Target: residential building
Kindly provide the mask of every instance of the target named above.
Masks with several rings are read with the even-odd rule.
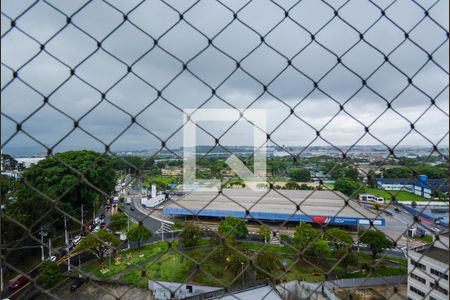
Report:
[[[414,300],[423,299],[435,300],[442,299],[449,299],[449,233],[447,231],[439,235],[439,240],[434,240],[432,244],[430,244],[409,250],[408,255],[408,299]]]

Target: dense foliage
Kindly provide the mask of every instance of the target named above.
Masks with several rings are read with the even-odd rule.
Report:
[[[180,241],[186,248],[188,247],[192,247],[197,246],[197,245],[199,241],[203,236],[203,232],[200,227],[197,226],[193,224],[186,224],[179,236]]]
[[[266,225],[261,225],[257,232],[258,235],[263,239],[265,243],[269,241],[271,237],[272,233],[271,229]]]
[[[361,242],[368,245],[372,253],[372,257],[375,259],[377,255],[378,254],[384,251],[385,249],[393,247],[393,245],[392,241],[385,236],[386,235],[381,232],[376,230],[368,230],[364,232],[363,232],[360,239]]]
[[[128,224],[128,218],[126,214],[122,212],[117,212],[111,216],[110,223],[111,228],[114,232],[119,231],[120,231],[126,228]]]
[[[44,287],[48,288],[52,287],[58,283],[63,279],[63,274],[62,274],[60,266],[55,262],[53,262],[49,260],[44,260],[41,264],[38,269],[41,274],[40,275],[39,280]]]
[[[246,225],[244,221],[238,218],[237,218],[229,216],[222,220],[219,225],[218,230],[218,231],[226,237],[229,238],[246,238],[248,235],[248,230]]]
[[[44,224],[51,223],[54,228],[62,226],[61,213],[54,209],[55,206],[74,216],[79,217],[81,206],[83,204],[85,213],[89,214],[93,209],[97,209],[100,205],[114,189],[116,177],[110,157],[101,155],[95,151],[71,151],[60,153],[42,160],[23,171],[22,176],[24,184],[18,185],[15,195],[17,199],[13,205],[7,205],[5,210],[8,215],[28,227],[37,220],[41,220]]]
[[[334,190],[339,191],[348,196],[353,197],[357,197],[359,193],[364,193],[364,189],[363,185],[359,182],[346,177],[342,177],[338,179],[337,179],[335,183]]]
[[[303,182],[309,182],[311,178],[311,173],[308,169],[292,168],[289,171],[289,177],[293,180]]]
[[[141,223],[132,226],[128,232],[127,236],[130,241],[137,242],[138,246],[139,249],[141,245],[141,244],[144,240],[148,240],[152,235],[152,232],[148,229]]]
[[[98,232],[90,234],[83,238],[80,243],[77,247],[75,251],[78,252],[83,252],[88,251],[94,254],[100,261],[104,260],[105,256],[113,252],[113,247],[117,246],[121,243],[119,238],[115,235],[109,232],[105,229],[100,229]]]
[[[448,178],[448,167],[442,167],[422,165],[423,166],[405,167],[407,166],[401,167],[395,167],[384,170],[383,175],[384,178],[415,178],[415,174],[418,175],[427,175],[431,179],[443,179]]]

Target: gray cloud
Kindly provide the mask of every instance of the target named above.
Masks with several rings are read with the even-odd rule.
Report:
[[[72,18],[73,24],[66,25],[66,17],[42,1],[16,20],[16,26],[38,41],[34,41],[15,28],[8,33],[10,21],[5,15],[1,15],[2,50],[2,143],[15,132],[15,125],[5,115],[20,122],[43,103],[43,96],[49,96],[49,103],[67,114],[68,118],[47,105],[23,124],[24,131],[51,147],[73,128],[73,120],[78,120],[101,101],[101,92],[113,105],[104,101],[80,121],[80,126],[105,143],[111,143],[130,123],[130,113],[146,129],[165,141],[183,124],[181,109],[198,107],[211,98],[204,108],[230,108],[221,98],[236,108],[266,108],[269,116],[268,129],[276,143],[288,145],[306,145],[316,137],[315,130],[321,129],[339,110],[339,103],[345,103],[345,110],[323,129],[323,138],[338,145],[353,144],[364,132],[364,126],[369,126],[375,136],[389,144],[395,144],[409,131],[410,123],[391,110],[372,124],[388,105],[380,96],[392,102],[394,109],[412,122],[422,115],[434,98],[440,110],[433,107],[416,124],[416,128],[433,142],[439,141],[448,131],[448,1],[440,1],[431,8],[429,1],[418,1],[428,10],[433,20],[425,17],[423,10],[411,1],[376,1],[381,8],[389,7],[384,18],[378,8],[366,1],[330,1],[330,5],[306,0],[293,7],[296,1],[274,1],[289,12],[289,19],[281,8],[269,1],[254,1],[246,6],[240,1],[202,1],[190,9],[194,1],[167,1],[173,8],[159,1],[147,1],[133,10],[138,1],[114,1],[90,3]],[[136,124],[111,145],[114,150],[153,148],[161,145],[159,140]],[[103,148],[102,144],[77,129],[56,148]],[[246,144],[251,137],[248,125],[243,122],[224,137],[223,143]],[[4,1],[1,12],[14,19],[30,5],[30,1]],[[86,1],[48,1],[67,15],[75,13]],[[23,134],[19,134],[4,147],[29,147],[36,144]],[[426,139],[413,132],[403,143],[410,144],[427,144]],[[227,124],[212,123],[205,125],[208,130],[218,135],[226,129]],[[178,132],[167,143],[176,148],[181,145],[182,132]],[[8,67],[17,70],[20,78],[33,88],[28,87],[17,79],[4,88],[13,76]],[[63,62],[61,63],[39,49],[39,43],[44,43],[65,26],[62,30],[47,43],[44,49]],[[279,127],[280,123],[290,114],[290,107],[295,108],[295,113],[314,128],[292,116]],[[377,144],[376,140],[366,137],[359,144]],[[127,64],[131,65],[135,74],[129,74],[116,84],[127,72]],[[199,142],[210,142],[211,137],[199,135]],[[80,79],[70,76],[70,68],[75,68]],[[178,23],[179,13],[187,10],[182,21]],[[395,67],[383,62],[386,54]],[[374,92],[362,86],[362,78]],[[130,15],[125,23],[121,11]],[[339,9],[339,19],[334,17],[334,9]],[[401,28],[410,34],[407,42]],[[323,92],[314,89],[314,80]],[[408,77],[413,78],[413,85],[408,86]],[[264,93],[262,84],[268,85],[268,92]],[[310,36],[320,30],[313,42]],[[238,20],[233,20],[233,11],[238,14]],[[38,53],[37,57],[24,66],[27,61]],[[95,39],[103,43],[99,50]],[[241,69],[236,69],[236,61],[240,62]],[[432,54],[433,61],[429,61],[427,53]],[[54,89],[64,82],[63,86],[53,93]],[[162,98],[158,98],[157,90],[161,90]],[[183,70],[183,63],[187,64],[188,70]],[[349,113],[363,125],[350,118]],[[344,65],[338,63],[338,55]],[[218,97],[212,95],[211,87]],[[360,32],[365,39],[360,41]]]

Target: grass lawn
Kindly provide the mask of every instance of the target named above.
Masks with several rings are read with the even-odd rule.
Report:
[[[150,177],[146,178],[143,184],[143,186],[150,187],[152,183],[160,184],[163,185],[167,186],[169,184],[175,183],[177,179],[177,177],[169,176],[153,176],[155,177]]]
[[[115,259],[111,259],[111,268],[105,273],[100,270],[109,268],[109,263],[107,259],[102,263],[97,261],[83,266],[83,271],[93,274],[99,278],[108,278],[123,272],[119,275],[128,283],[140,287],[147,287],[149,278],[163,281],[178,282],[185,282],[194,269],[194,263],[188,258],[176,252],[164,253],[169,250],[167,242],[160,242],[145,246],[140,249],[127,250],[118,254]],[[280,261],[271,273],[286,280],[303,280],[311,282],[319,282],[324,280],[323,268],[334,265],[333,258],[324,261],[313,258],[309,259],[310,263],[303,261],[295,262],[294,250],[288,247],[266,244],[248,242],[243,244],[250,255],[265,246],[265,250],[273,255],[273,259]],[[214,286],[218,286],[241,283],[243,278],[237,277],[237,272],[226,269],[223,261],[209,258],[201,263],[201,269],[197,271],[189,281],[195,283]],[[377,268],[370,276],[385,276],[406,274],[407,259],[392,257],[385,257],[386,264]],[[205,257],[212,249],[198,249],[190,251],[186,249],[186,253],[197,259]],[[357,253],[359,264],[372,264],[371,255],[366,253]],[[369,273],[359,271],[345,274],[345,278],[367,277]],[[386,266],[389,260],[398,262],[400,266]],[[338,265],[333,272],[341,273],[343,269]],[[202,239],[200,245],[206,245],[210,241]],[[132,264],[137,264],[142,268],[137,268]],[[282,266],[282,262],[286,263],[286,268]]]
[[[227,285],[231,283],[236,278],[236,274],[228,270],[224,270],[224,264],[216,262],[212,259],[207,259],[201,266],[201,270],[197,271],[191,280],[194,282],[206,285],[215,286],[222,286],[221,282]],[[237,279],[237,282],[240,282],[240,279]],[[215,280],[216,277],[219,280]]]
[[[320,282],[324,280],[324,274],[312,266],[308,263],[301,261],[297,262],[292,268],[293,263],[294,265],[294,260],[289,258],[280,258],[280,260],[286,262],[287,266],[285,271],[282,267],[273,274],[279,276],[285,273],[282,277],[283,280],[288,281],[296,280],[312,282]]]
[[[246,250],[247,249],[253,251],[257,251],[265,246],[264,250],[262,251],[267,251],[274,254],[294,254],[294,250],[290,247],[286,247],[270,244],[266,244],[256,243],[248,242],[250,243],[245,243]]]
[[[398,262],[401,265],[406,267],[408,263],[407,259],[406,258],[392,257],[384,257],[385,261],[391,260],[392,261]]]
[[[368,193],[380,196],[384,198],[386,200],[391,200],[393,194],[396,198],[396,200],[401,201],[414,201],[418,202],[425,201],[430,201],[429,199],[422,197],[419,196],[406,191],[389,191],[373,188],[367,188],[364,190]]]
[[[144,246],[139,249],[132,249],[121,252],[113,258],[111,258],[111,264],[109,264],[109,259],[105,259],[102,263],[97,261],[84,265],[81,269],[85,272],[94,274],[98,278],[108,278],[113,276],[133,266],[133,264],[138,264],[168,249],[168,244],[165,242],[160,242],[153,244]]]
[[[191,268],[193,264],[191,260],[177,253],[167,254],[164,255],[156,261],[152,262],[147,269],[148,275],[152,278],[157,278],[163,281],[184,282],[188,276]]]
[[[324,183],[324,186],[327,188],[325,189],[333,190],[335,185],[331,183]]]
[[[372,257],[370,254],[366,253],[355,253],[357,254],[359,263],[364,264],[364,263],[369,264],[370,264],[374,261],[372,261]],[[390,260],[398,263],[403,266],[407,266],[407,259],[403,258],[388,256],[387,256],[382,259],[386,262]]]
[[[401,275],[405,275],[407,274],[407,270],[406,268],[398,267],[377,267],[372,273],[360,271],[348,273],[341,277],[344,278],[356,278],[373,277],[390,276]]]
[[[151,261],[147,265],[142,267],[146,270],[146,276],[142,276],[142,269],[136,269],[126,274],[123,278],[128,283],[141,287],[146,287],[148,284],[148,279],[157,279],[162,281],[179,282],[185,282],[190,273],[190,270],[193,264],[190,260],[177,253],[175,253],[162,255],[159,259]]]
[[[143,288],[149,287],[148,286],[148,282],[149,278],[145,276],[142,276],[142,274],[140,270],[133,270],[135,271],[130,272],[123,277],[124,280],[130,284],[136,286]]]

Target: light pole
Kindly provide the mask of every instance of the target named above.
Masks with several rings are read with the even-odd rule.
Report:
[[[64,213],[64,224],[65,238],[65,242],[67,251],[68,261],[67,259],[68,265],[68,272],[71,272],[70,259],[69,239],[68,234],[67,227],[67,223],[66,216]]]
[[[244,262],[241,262],[241,271],[242,269],[241,273],[243,285],[245,284],[244,271]]]
[[[45,260],[44,245],[44,236],[47,236],[47,232],[44,229],[42,225],[39,232],[40,236],[41,250],[41,260],[43,261]]]
[[[84,223],[84,215],[83,204],[81,204],[81,231],[83,231]]]
[[[128,216],[127,221],[127,248],[130,249],[130,243],[128,237],[128,236],[130,229],[130,219],[128,215],[126,216]]]

